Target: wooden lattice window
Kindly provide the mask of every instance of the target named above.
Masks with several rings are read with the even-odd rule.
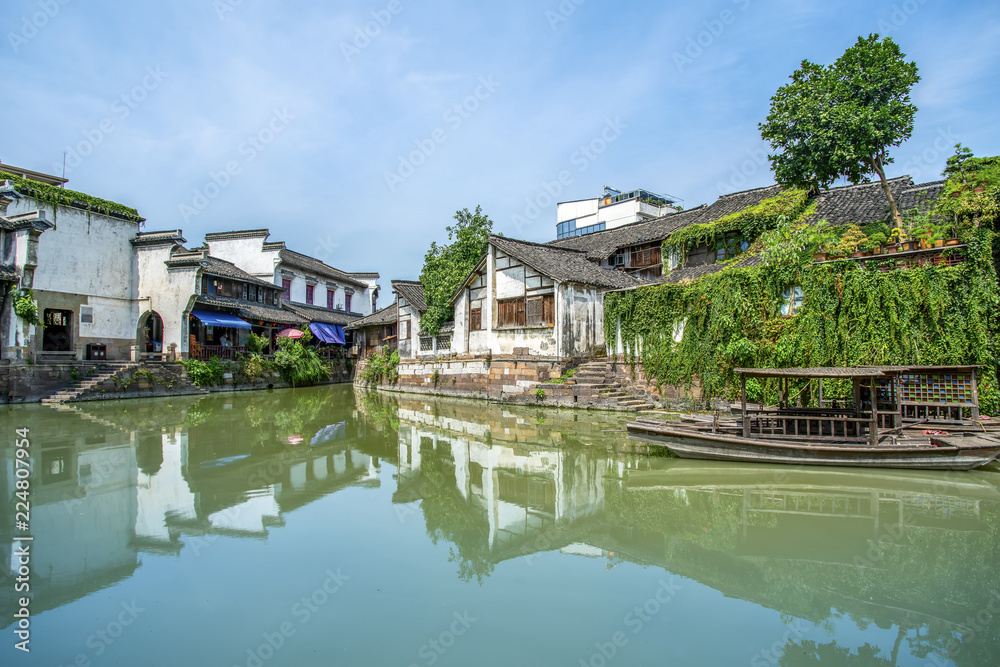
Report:
[[[947,405],[952,404],[969,405],[973,404],[972,379],[971,374],[965,373],[944,373],[942,374],[904,374],[899,376],[900,398],[901,403],[910,403]]]
[[[470,314],[469,327],[470,331],[478,331],[482,330],[482,306],[470,309]]]
[[[526,322],[527,326],[549,326],[554,325],[554,296],[551,294],[526,298]]]

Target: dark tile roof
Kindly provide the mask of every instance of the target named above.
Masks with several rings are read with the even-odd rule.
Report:
[[[903,190],[899,195],[897,199],[897,205],[901,212],[904,213],[909,210],[916,209],[924,211],[932,207],[936,200],[940,195],[944,188],[945,180],[936,181],[920,184]]]
[[[251,230],[236,230],[225,232],[206,233],[205,238],[206,242],[210,242],[214,240],[223,240],[268,237],[270,233],[268,229],[255,229]]]
[[[375,312],[374,314],[364,317],[353,322],[346,328],[351,329],[358,329],[370,326],[380,326],[397,321],[397,307],[395,301],[392,304]]]
[[[621,271],[603,268],[588,259],[584,251],[566,249],[543,244],[539,244],[490,235],[489,243],[508,255],[530,266],[537,271],[559,282],[572,282],[610,289],[619,289],[640,284],[637,279]]]
[[[296,314],[310,322],[318,322],[326,324],[345,325],[358,320],[360,316],[355,314],[351,314],[344,311],[339,311],[313,305],[294,303],[285,301],[281,304],[284,308]]]
[[[201,260],[205,274],[214,275],[238,280],[254,284],[276,288],[275,284],[262,280],[226,261],[206,254]]]
[[[211,295],[198,295],[197,303],[207,305],[232,309],[245,319],[269,321],[284,324],[306,324],[307,320],[287,310],[259,303],[251,303],[236,299]]]
[[[888,215],[888,203],[879,182],[875,182],[821,190],[819,194],[816,212],[808,221],[813,223],[825,219],[834,227],[853,223],[861,225],[886,219]],[[908,175],[888,180],[889,186],[898,204],[903,192],[914,187]]]
[[[585,251],[588,259],[600,262],[614,254],[620,248],[662,241],[678,229],[699,222],[708,206],[702,206],[697,208],[671,213],[653,220],[632,223],[604,231],[548,242],[548,245],[561,248]]]
[[[720,271],[727,268],[745,268],[759,265],[761,261],[760,254],[754,254],[743,258],[736,262],[730,264],[722,263],[713,263],[675,269],[668,274],[651,281],[651,284],[675,284],[689,282]]]
[[[380,274],[376,272],[347,272],[347,274],[353,277],[360,279],[376,279],[376,280],[380,278]]]
[[[454,320],[443,323],[439,328],[438,334],[444,334],[453,333],[455,329],[455,323]]]
[[[279,251],[279,255],[283,263],[296,267],[322,277],[334,279],[352,284],[366,290],[368,285],[347,273],[334,268],[319,260],[282,247]]]
[[[720,196],[715,202],[708,206],[698,223],[700,224],[713,222],[725,216],[758,204],[764,200],[778,195],[782,190],[781,186],[777,184],[743,191]]]
[[[427,307],[422,286],[418,281],[392,280],[391,282],[393,291],[407,301],[408,305],[412,306],[420,313],[427,312]]]
[[[187,242],[179,228],[175,230],[148,232],[139,232],[131,242],[134,246],[151,245],[163,245],[172,244],[182,245]]]

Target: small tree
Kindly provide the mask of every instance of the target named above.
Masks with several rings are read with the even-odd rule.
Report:
[[[420,330],[434,336],[442,325],[453,316],[450,299],[462,281],[483,257],[486,251],[493,223],[478,205],[473,214],[466,208],[455,213],[456,225],[446,227],[450,244],[440,246],[433,241],[425,256],[425,261],[420,279],[428,309],[420,321]]]
[[[782,184],[814,189],[829,186],[837,177],[844,176],[854,183],[867,182],[870,174],[878,175],[896,226],[902,227],[902,218],[886,179],[884,167],[893,161],[887,151],[911,137],[916,109],[910,101],[910,88],[920,80],[916,64],[904,61],[904,55],[889,36],[880,40],[876,33],[866,38],[861,37],[833,65],[823,66],[804,60],[800,69],[791,75],[792,82],[781,87],[771,99],[771,108],[766,122],[759,125],[763,136],[777,153],[769,156],[777,180]]]
[[[955,153],[947,159],[945,168],[943,174],[947,179],[957,174],[961,176],[963,184],[968,184],[966,173],[968,169],[966,163],[974,157],[972,150],[959,143],[955,145]]]

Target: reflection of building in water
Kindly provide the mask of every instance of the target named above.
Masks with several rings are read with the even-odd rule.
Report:
[[[31,479],[32,609],[36,615],[129,577],[139,565],[139,551],[181,555],[188,537],[211,533],[235,536],[265,537],[270,526],[283,524],[283,514],[351,485],[378,485],[379,458],[359,451],[348,423],[320,424],[295,423],[305,435],[297,446],[262,446],[249,435],[252,426],[225,424],[227,438],[213,439],[212,429],[189,429],[167,419],[150,426],[141,419],[129,431],[76,408],[66,411],[46,410],[30,424],[33,462]],[[0,566],[0,613],[9,620],[15,603],[14,588],[8,577],[15,570],[12,513],[0,514],[0,547],[5,555]],[[15,449],[11,443],[0,449],[0,499],[13,509],[16,476]],[[9,426],[11,413],[0,415],[0,426]]]
[[[184,476],[188,455],[188,433],[179,429],[170,432],[159,434],[162,459],[159,469],[153,472],[139,470],[136,486],[137,490],[138,509],[135,530],[137,542],[150,550],[168,550],[175,551],[180,549],[179,530],[169,524],[174,521],[189,521],[196,516],[196,496],[190,489]]]
[[[596,458],[579,456],[579,450],[549,448],[517,442],[516,435],[511,438],[511,425],[491,430],[491,424],[468,421],[454,417],[441,417],[425,411],[400,407],[399,458],[400,492],[393,498],[398,502],[408,502],[445,490],[431,488],[439,482],[421,475],[423,453],[432,453],[436,461],[445,457],[454,470],[448,481],[461,497],[487,521],[487,546],[492,550],[504,550],[537,538],[551,528],[568,524],[599,513],[603,506],[603,468]],[[532,430],[522,419],[519,425],[526,430]]]
[[[130,445],[129,435],[94,424],[82,423],[76,417],[61,417],[31,430],[32,473],[30,479],[30,534],[36,539],[31,543],[32,591],[32,610],[37,614],[93,592],[129,576],[138,565],[137,552],[132,540],[137,511],[135,482],[137,471],[135,451]],[[3,472],[0,484],[4,505],[13,513],[16,475],[15,450],[12,443],[0,450],[0,462]],[[0,538],[5,554],[3,575],[15,572],[17,565],[12,556],[15,545],[11,539],[13,527],[5,515]],[[12,618],[7,612],[13,605],[13,586],[4,584],[0,590],[0,610],[7,619]]]

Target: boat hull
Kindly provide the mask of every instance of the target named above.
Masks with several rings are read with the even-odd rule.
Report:
[[[634,423],[629,423],[626,427],[631,438],[647,443],[664,446],[679,457],[692,459],[830,466],[943,470],[970,470],[987,464],[1000,455],[1000,440],[984,437],[943,436],[921,444],[876,446],[840,444],[793,443],[701,432],[683,428]]]

